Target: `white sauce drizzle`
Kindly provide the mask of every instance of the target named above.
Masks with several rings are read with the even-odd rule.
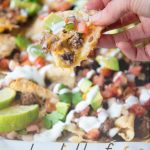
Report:
[[[70,92],[70,90],[66,88],[65,88],[59,91],[60,96],[62,94],[64,94]]]
[[[48,65],[47,65],[43,67],[39,70],[40,75],[44,78],[45,78],[47,72],[51,69],[52,65],[52,64]]]
[[[42,86],[45,86],[44,79],[38,71],[37,68],[29,66],[25,66],[21,67],[19,66],[15,68],[13,72],[9,72],[5,78],[4,78],[3,82],[6,86],[7,85],[12,81],[20,78],[23,78],[34,81],[35,82]]]
[[[98,119],[100,123],[101,124],[105,122],[108,117],[108,114],[106,110],[102,108],[99,108],[97,111],[98,115]]]
[[[64,130],[65,125],[66,124],[60,121],[56,123],[52,128],[53,129],[47,130],[39,134],[35,134],[33,138],[34,138],[34,141],[42,142],[46,142],[51,141],[52,142],[58,140],[56,139],[62,135],[62,131]]]
[[[65,26],[65,22],[63,21],[62,21],[58,23],[53,25],[51,28],[51,29],[54,35],[55,34],[56,34],[63,30],[64,26]]]
[[[77,87],[73,89],[72,92],[73,93],[79,92],[80,91],[79,87]]]
[[[82,84],[86,79],[87,78],[83,78],[79,81],[77,86],[80,87]]]
[[[88,72],[86,76],[87,79],[89,79],[96,73],[94,72],[96,71],[92,70]]]
[[[78,124],[80,128],[87,132],[91,130],[91,129],[98,128],[100,127],[100,123],[98,119],[95,117],[90,117],[84,116],[80,118],[79,117]]]
[[[57,83],[53,89],[53,93],[58,94],[59,92],[59,91],[61,84],[59,83]]]
[[[131,107],[135,104],[139,103],[138,98],[133,95],[131,95],[125,100],[125,104],[124,105],[126,109],[127,107],[127,109]]]
[[[99,92],[99,86],[97,85],[95,86],[87,93],[87,97],[86,101],[89,105],[95,96],[96,96],[97,92]]]
[[[109,137],[113,137],[119,132],[119,128],[113,128],[109,130],[109,134],[108,132]]]
[[[150,101],[150,89],[142,89],[140,94],[140,98],[139,99],[141,104],[144,105],[149,99]]]
[[[124,105],[116,102],[115,102],[112,104],[111,105],[108,109],[107,111],[109,115],[110,118],[115,118],[120,117],[122,112],[123,106]]]
[[[122,75],[122,71],[120,71],[114,76],[113,81],[114,82]]]
[[[89,104],[85,101],[80,101],[82,102],[78,103],[75,109],[75,112],[79,113],[83,111],[84,109],[88,107]]]

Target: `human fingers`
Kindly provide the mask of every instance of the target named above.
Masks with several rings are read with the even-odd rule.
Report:
[[[125,55],[132,60],[137,61],[150,61],[150,44],[149,44],[142,48],[137,48],[133,46],[135,45],[131,44],[133,43],[129,41],[127,42],[121,42],[117,44],[117,47],[120,48]]]
[[[138,15],[144,16],[146,17],[150,17],[150,1],[144,0],[112,0],[114,1],[110,1],[106,7],[101,11],[91,17],[91,22],[92,22],[96,25],[108,26],[109,25],[114,23],[120,19],[123,15],[130,11],[137,14]]]
[[[121,42],[125,42],[130,40],[131,41],[134,43],[136,42],[140,42],[142,40],[150,37],[150,32],[149,28],[150,24],[150,20],[149,18],[141,17],[140,16],[141,23],[136,26],[136,27],[126,30],[123,32],[117,34],[111,35],[106,35],[101,37],[103,38],[100,38],[99,46],[101,47],[110,48],[110,45],[114,47],[116,47],[115,43],[116,44]]]
[[[101,10],[112,0],[89,0],[85,7],[87,10],[93,10],[91,9],[97,10]]]

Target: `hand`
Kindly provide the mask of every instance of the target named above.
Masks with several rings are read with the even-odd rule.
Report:
[[[105,26],[109,26],[110,29],[115,28],[119,26],[123,26],[139,20],[140,22],[137,26],[131,29],[129,29],[121,33],[120,33],[113,35],[102,35],[99,46],[101,47],[108,48],[112,48],[117,47],[121,49],[127,57],[128,57],[133,60],[140,61],[150,61],[150,44],[145,45],[143,48],[137,48],[133,45],[138,42],[138,43],[144,40],[149,38],[150,40],[150,0],[89,0],[88,4],[86,5],[86,9],[92,9],[101,10],[100,12],[91,17],[91,21],[96,25]]]

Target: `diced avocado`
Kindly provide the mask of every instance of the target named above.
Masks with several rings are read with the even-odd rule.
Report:
[[[41,6],[39,4],[35,3],[30,3],[30,7],[26,7],[26,10],[30,16],[32,16],[36,14],[41,8]]]
[[[52,122],[51,117],[48,116],[50,115],[45,115],[44,120],[43,118],[44,127],[48,129],[50,129],[52,126]]]
[[[58,102],[56,105],[56,111],[64,116],[66,116],[67,113],[70,107],[70,104],[62,102]]]
[[[82,95],[80,91],[74,91],[72,94],[72,102],[75,107],[82,99]]]
[[[65,25],[65,29],[67,32],[70,31],[74,30],[75,26],[74,23],[70,23]]]
[[[84,78],[80,80],[78,84],[78,86],[83,93],[86,93],[92,85],[92,82],[89,80],[85,78]]]
[[[16,37],[16,44],[20,50],[25,50],[30,43],[28,39],[23,36],[19,35]]]
[[[64,115],[63,115],[56,111],[55,111],[50,114],[46,114],[43,121],[44,121],[44,126],[49,129],[50,128],[59,121],[62,120],[60,121],[64,121],[65,118]]]
[[[119,60],[118,62],[117,58],[113,57],[97,56],[96,59],[96,60],[101,66],[115,71],[119,71]]]
[[[100,108],[103,98],[100,92],[99,91],[91,102],[91,106],[95,112],[98,108]]]
[[[58,95],[61,102],[63,102],[71,104],[72,100],[72,92],[68,89],[65,88],[59,91],[59,95]]]
[[[46,17],[44,21],[44,28],[48,30],[52,31],[52,29],[54,26],[55,25],[61,23],[65,26],[65,22],[64,22],[63,18],[53,13],[52,13]]]
[[[29,13],[27,14],[31,16],[36,14],[41,8],[41,6],[39,5],[40,4],[34,1],[24,0],[11,0],[11,5],[10,3],[11,7],[26,9],[25,10]]]

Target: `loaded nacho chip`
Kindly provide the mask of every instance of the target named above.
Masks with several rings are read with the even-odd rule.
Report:
[[[101,32],[103,28],[101,27],[97,27],[89,23],[89,14],[86,13],[81,11],[67,11],[62,13],[55,13],[57,14],[52,13],[47,18],[46,16],[44,26],[46,30],[43,37],[41,42],[43,47],[44,51],[48,53],[51,52],[57,65],[64,68],[72,68],[76,66],[80,65],[81,61],[86,60],[91,50],[92,51],[96,46]]]

